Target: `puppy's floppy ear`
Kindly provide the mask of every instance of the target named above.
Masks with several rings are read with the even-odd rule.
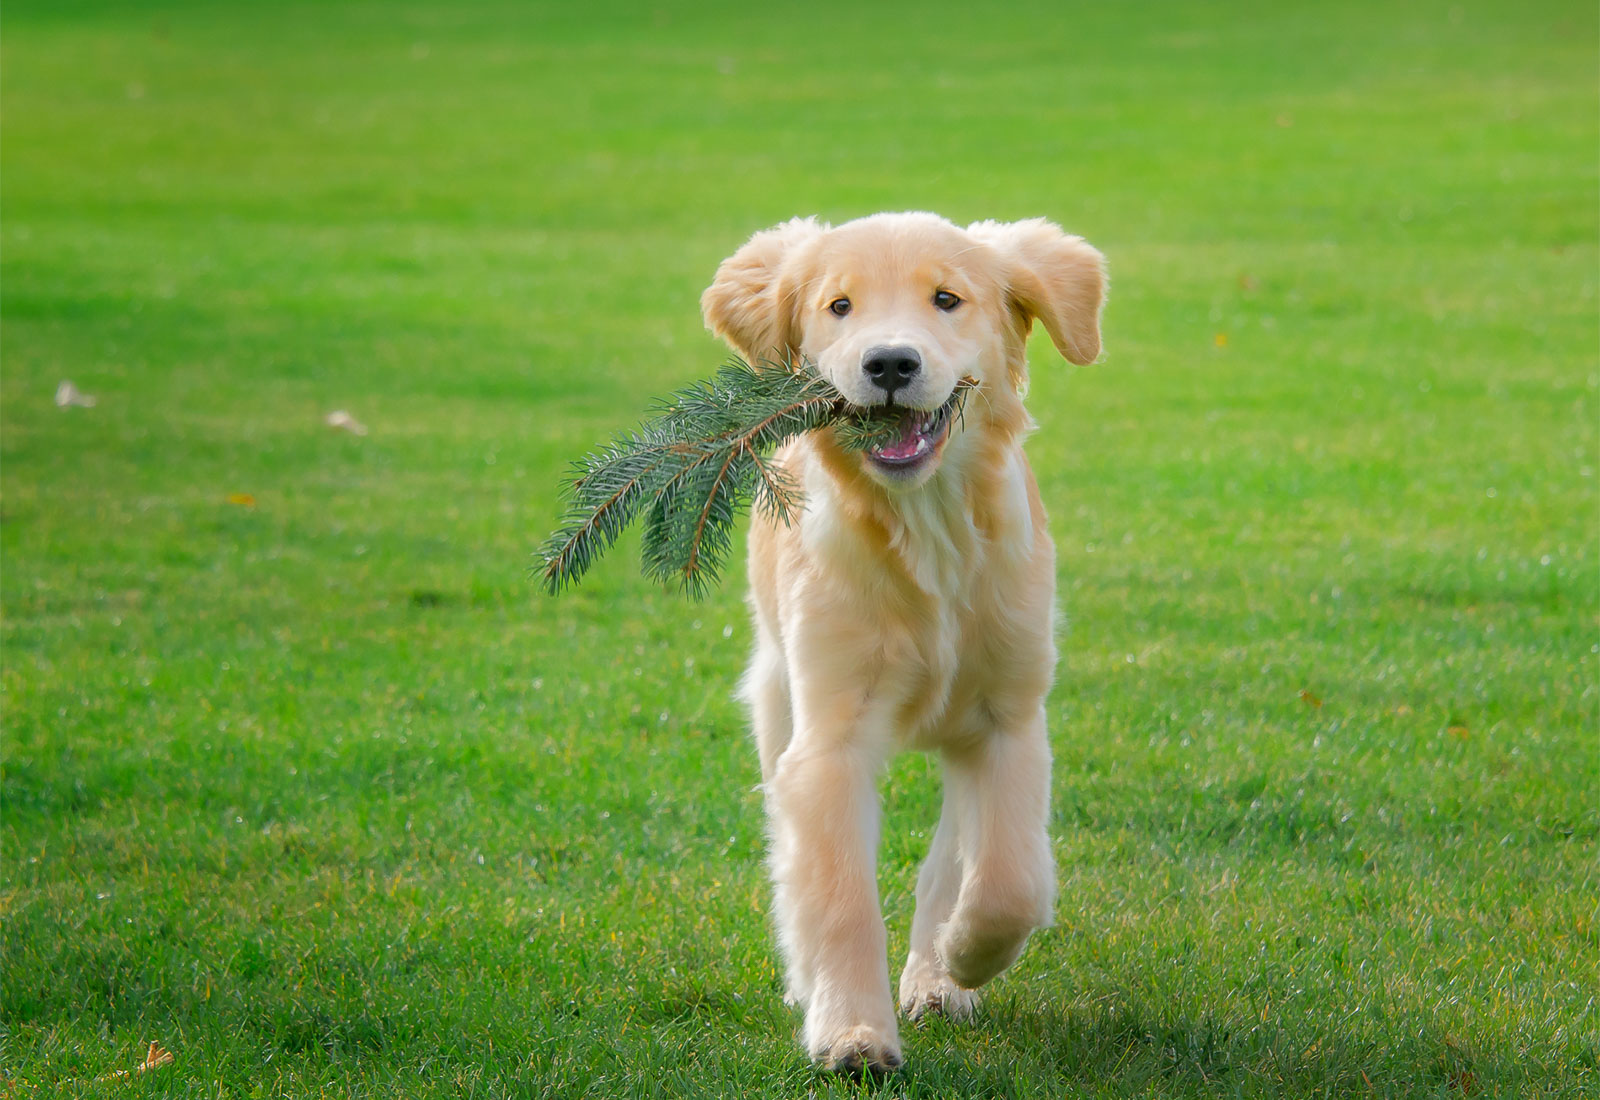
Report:
[[[713,282],[701,297],[702,313],[708,328],[751,361],[782,354],[794,346],[793,302],[784,301],[783,270],[797,247],[820,235],[826,229],[813,218],[795,219],[758,233],[719,266]]]
[[[967,232],[993,246],[1007,263],[1011,302],[1022,318],[1024,335],[1035,317],[1042,322],[1058,350],[1069,361],[1081,365],[1093,362],[1101,351],[1100,318],[1107,287],[1104,256],[1080,237],[1069,235],[1049,221],[1039,218],[1010,223],[980,222],[969,226]]]

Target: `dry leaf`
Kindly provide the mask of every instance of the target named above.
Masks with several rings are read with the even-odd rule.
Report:
[[[1321,708],[1322,704],[1322,700],[1308,689],[1302,689],[1299,693],[1299,698],[1308,705],[1314,708]]]
[[[70,380],[62,380],[59,384],[55,394],[55,404],[60,408],[73,407],[94,407],[98,400],[93,396],[82,393]]]
[[[1463,741],[1468,739],[1470,735],[1470,728],[1464,725],[1452,725],[1447,728],[1447,733],[1451,736]]]
[[[257,502],[253,495],[248,493],[230,493],[226,498],[229,503],[248,508],[254,508]]]
[[[132,1070],[122,1070],[103,1076],[99,1080],[111,1080],[130,1077],[172,1064],[175,1060],[174,1055],[160,1046],[158,1042],[151,1042],[144,1062]]]
[[[368,428],[345,410],[336,410],[326,415],[324,422],[328,427],[345,431],[358,436],[364,436],[368,434]]]

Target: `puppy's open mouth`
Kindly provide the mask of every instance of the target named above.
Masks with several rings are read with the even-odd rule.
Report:
[[[904,410],[899,419],[897,436],[867,448],[866,453],[869,459],[881,467],[898,472],[907,472],[918,468],[931,460],[948,434],[949,425],[962,396],[962,390],[958,388],[945,403],[935,410]]]

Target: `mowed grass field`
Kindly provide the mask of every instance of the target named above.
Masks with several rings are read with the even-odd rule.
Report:
[[[1596,10],[1587,3],[867,5],[100,4],[16,0],[4,9],[0,157],[0,574],[4,637],[0,810],[0,1095],[543,1097],[885,1095],[916,1097],[1593,1097],[1600,1088],[1600,784]],[[702,605],[642,583],[628,542],[567,597],[544,598],[525,571],[554,519],[563,465],[722,360],[696,304],[717,263],[754,230],[799,213],[834,219],[910,207],[965,220],[1048,215],[1102,247],[1114,273],[1103,364],[1072,369],[1035,341],[1030,450],[1059,549],[1064,627],[1052,718],[1058,913],[970,1025],[907,1028],[907,1069],[881,1086],[830,1079],[804,1063],[769,933],[757,764],[731,691],[750,643],[739,571]],[[939,794],[936,761],[910,756],[886,776],[881,886],[897,974]],[[155,1040],[177,1060],[131,1083],[96,1080],[140,1061]],[[93,408],[54,405],[61,379],[98,398]],[[360,437],[322,424],[340,408],[371,429]]]

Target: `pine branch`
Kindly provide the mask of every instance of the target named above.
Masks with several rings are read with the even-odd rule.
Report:
[[[843,446],[856,451],[891,442],[903,431],[902,413],[879,414],[851,405],[825,379],[789,364],[732,360],[713,376],[676,393],[656,409],[660,415],[574,465],[562,525],[539,550],[540,574],[552,594],[577,581],[635,519],[644,516],[643,573],[654,581],[676,581],[697,600],[718,581],[738,517],[753,503],[764,512],[788,523],[802,503],[802,495],[786,470],[770,461],[770,452],[795,435],[833,425]]]

